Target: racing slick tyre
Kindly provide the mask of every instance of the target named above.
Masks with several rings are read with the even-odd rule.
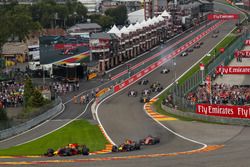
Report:
[[[135,143],[135,150],[140,150],[140,146],[141,147],[140,143]]]
[[[45,156],[51,157],[54,156],[54,150],[51,148],[50,147],[44,155]]]
[[[89,155],[89,148],[87,148],[86,146],[82,148],[82,155]]]
[[[112,145],[112,152],[118,152],[118,147],[114,145],[113,147]]]

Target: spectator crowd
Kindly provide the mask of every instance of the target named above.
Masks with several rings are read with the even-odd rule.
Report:
[[[192,104],[201,103],[220,104],[224,104],[241,105],[250,104],[250,86],[241,86],[235,85],[231,86],[228,84],[215,84],[213,85],[212,86],[212,90],[211,95],[207,92],[206,85],[203,85],[199,86],[196,90],[191,92],[187,94],[186,99]]]
[[[5,108],[10,107],[17,107],[22,105],[23,103],[23,99],[24,85],[25,84],[14,81],[11,81],[7,82],[1,82],[0,85],[0,103],[1,107]]]
[[[79,82],[75,83],[68,83],[58,82],[55,82],[51,83],[51,85],[52,87],[58,95],[64,95],[69,92],[78,91],[79,89]]]

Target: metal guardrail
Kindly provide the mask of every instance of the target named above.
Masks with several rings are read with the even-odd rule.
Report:
[[[61,111],[61,110],[63,106],[62,101],[63,100],[59,99],[59,103],[57,105],[50,109],[46,112],[26,122],[10,128],[0,131],[0,140],[6,139],[7,138],[21,133],[28,130],[37,125],[45,121]]]

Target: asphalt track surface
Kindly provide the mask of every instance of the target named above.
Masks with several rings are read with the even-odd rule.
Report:
[[[99,78],[80,84],[80,91],[76,92],[67,93],[67,95],[62,96],[62,98],[65,108],[62,113],[51,120],[48,120],[42,124],[35,128],[25,133],[13,138],[6,140],[0,141],[0,148],[6,148],[24,143],[31,140],[35,139],[54,130],[59,128],[78,116],[84,111],[86,105],[73,104],[71,100],[73,96],[77,93],[78,95],[83,93],[90,92],[94,88],[98,86],[102,88],[114,84],[115,80],[113,81],[109,81],[106,83],[101,83]],[[145,59],[149,58],[153,55],[163,50],[167,50],[162,53],[162,55],[170,53],[174,48],[181,46],[180,40],[183,41],[182,43],[186,42],[192,39],[201,32],[208,28],[203,26],[202,25],[203,29],[199,31],[198,27],[182,35],[177,37],[174,39],[167,42],[164,47],[157,47],[153,50],[136,59],[130,61],[131,67],[139,63]],[[125,64],[118,67],[113,71],[109,72],[112,76],[119,75],[123,71],[127,70],[127,65]],[[87,110],[81,118],[91,118],[92,116],[90,110],[91,109],[87,109]],[[160,54],[159,56],[153,59],[149,62],[145,63],[145,65],[157,61],[161,56]],[[222,38],[226,34],[221,34],[221,36],[217,38],[218,40]],[[166,49],[164,48],[171,46],[174,45],[172,48]],[[214,22],[209,25],[213,25],[217,22]],[[184,42],[183,39],[187,39]],[[107,74],[106,77],[107,78],[109,74]],[[121,80],[119,77],[117,80]],[[126,75],[128,74],[123,74]]]
[[[110,166],[195,166],[248,166],[249,162],[249,154],[248,156],[249,145],[250,129],[246,127],[206,124],[194,122],[171,121],[163,122],[164,125],[184,136],[211,145],[219,144],[225,146],[220,149],[213,151],[200,153],[163,156],[159,156],[143,158],[143,157],[132,158],[136,155],[146,155],[158,153],[170,153],[187,151],[197,149],[202,147],[202,145],[181,138],[174,135],[159,125],[145,114],[143,110],[143,105],[139,102],[139,98],[127,97],[128,90],[133,89],[140,91],[149,86],[140,86],[136,83],[129,88],[115,95],[104,102],[100,107],[98,112],[101,121],[105,129],[113,141],[118,144],[129,138],[136,140],[144,137],[149,134],[156,135],[161,137],[161,144],[151,147],[143,147],[143,149],[135,152],[114,154],[100,155],[85,158],[81,156],[61,158],[55,157],[50,159],[46,158],[32,159],[0,159],[3,161],[21,161],[32,161],[36,161],[36,166]],[[209,35],[203,39],[204,44],[201,48],[196,50],[189,57],[176,57],[177,65],[175,69],[178,77],[203,55],[209,51],[215,43],[216,43],[229,31],[233,24],[229,22],[218,28],[224,28],[217,39],[212,39]],[[166,86],[172,83],[173,79],[173,69],[163,77],[160,73],[160,68],[147,76],[151,83],[157,79],[162,85]],[[59,164],[54,164],[54,159],[65,159]],[[69,110],[76,110],[73,104],[71,108],[66,108]],[[115,161],[111,158],[106,157],[118,157]],[[167,63],[166,66],[171,67],[171,63]],[[72,158],[77,160],[72,162]]]

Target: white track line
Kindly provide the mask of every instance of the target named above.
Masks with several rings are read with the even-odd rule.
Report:
[[[157,98],[157,97],[168,89],[177,81],[183,76],[191,69],[201,61],[204,57],[213,50],[214,50],[217,45],[221,42],[228,36],[229,36],[229,34],[233,32],[234,28],[221,40],[206,54],[194,64],[180,76],[172,83],[159,93],[151,99],[156,98]],[[164,125],[159,121],[155,119],[150,115],[149,114],[146,110],[146,104],[144,104],[143,109],[148,116],[150,117],[159,124],[166,129],[176,135],[186,140],[188,140],[195,143],[203,145],[203,147],[199,149],[203,149],[207,147],[208,146],[204,143],[196,141],[192,139],[190,139],[179,134],[170,129]],[[218,4],[220,4],[219,2]]]
[[[61,105],[63,106],[60,112],[51,118],[36,126],[28,130],[16,135],[6,139],[0,141],[0,143],[7,141],[8,141],[22,135],[31,131],[45,124],[45,123],[50,122],[48,121],[52,119],[63,112],[65,108],[65,105],[63,104]]]
[[[111,144],[115,145],[114,141],[110,138],[110,137],[103,126],[99,118],[98,111],[100,105],[106,100],[110,98],[118,93],[128,87],[125,87],[120,90],[120,91],[113,94],[105,98],[97,105],[96,110],[96,114],[97,120],[99,124],[103,130],[105,134],[105,135],[111,143]],[[203,145],[203,147],[199,149],[198,150],[206,148],[208,146],[204,143],[202,143],[198,141],[196,141],[192,139],[187,138],[177,133],[166,127],[161,123],[157,120],[153,119],[154,120],[160,125],[170,132],[186,140],[199,144]],[[192,68],[202,60],[207,54],[204,55],[204,56],[193,65],[184,73],[178,78],[174,81],[178,80],[184,75]],[[219,43],[225,39],[233,30],[231,30],[224,38],[217,43],[216,44],[208,53],[210,53],[217,45]],[[154,97],[156,97],[160,95],[160,94],[166,90],[171,86],[174,84],[172,82],[170,85],[161,92]],[[142,77],[145,77],[157,69],[161,67],[162,66],[159,66]],[[138,81],[139,79],[129,84],[131,85]],[[208,34],[204,36],[204,37],[208,35],[209,33]],[[146,112],[145,109],[143,110]],[[166,63],[165,61],[164,65]],[[151,115],[150,117],[152,118]],[[145,104],[144,107],[145,108]]]
[[[28,141],[21,143],[17,145],[15,146],[17,146],[28,143],[41,138],[58,130],[64,127],[72,122],[76,120],[84,114],[87,110],[89,105],[93,100],[93,98],[86,106],[83,112],[73,119],[59,127],[51,131],[40,136],[36,138],[34,138]]]

